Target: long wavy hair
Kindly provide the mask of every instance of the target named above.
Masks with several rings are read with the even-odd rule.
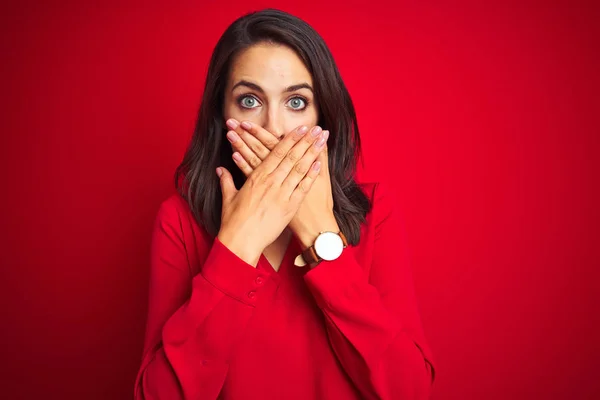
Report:
[[[179,194],[187,201],[196,220],[214,238],[220,229],[222,206],[222,195],[219,180],[215,173],[216,166],[224,166],[232,173],[236,187],[241,188],[246,178],[232,160],[232,150],[225,136],[227,131],[223,115],[224,93],[233,59],[242,51],[256,44],[265,43],[284,45],[295,51],[313,77],[314,90],[319,109],[318,125],[331,132],[328,141],[328,156],[334,205],[333,212],[340,228],[352,245],[358,244],[360,237],[360,226],[373,205],[355,180],[355,170],[361,154],[360,139],[355,110],[349,94],[331,54],[323,39],[312,27],[302,20],[285,12],[273,9],[267,9],[245,15],[234,21],[226,30],[218,41],[211,58],[202,99],[192,139],[181,163],[175,171],[175,185]]]

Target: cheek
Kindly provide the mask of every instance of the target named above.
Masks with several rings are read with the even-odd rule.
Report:
[[[235,104],[227,103],[227,101],[224,105],[223,109],[223,113],[224,119],[226,122],[229,118],[233,118],[237,119],[237,117],[239,113],[236,113],[237,106],[235,108]]]
[[[310,108],[305,112],[289,112],[286,116],[286,120],[285,124],[286,132],[289,132],[301,125],[306,125],[309,129],[316,125],[318,121],[318,117],[317,112],[314,108]]]

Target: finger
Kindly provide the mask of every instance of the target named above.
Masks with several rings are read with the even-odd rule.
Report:
[[[235,163],[244,174],[247,178],[254,170],[250,165],[238,152],[234,152],[232,156],[233,159]]]
[[[262,161],[247,145],[239,136],[235,131],[228,131],[226,137],[231,142],[233,150],[239,152],[244,159],[253,167],[251,168],[256,168],[260,165]]]
[[[280,139],[270,132],[260,126],[249,121],[243,121],[241,124],[241,128],[251,136],[259,141],[269,150],[271,150],[279,143]]]
[[[239,124],[237,120],[230,118],[226,123],[229,128],[236,133],[239,138],[241,138],[242,142],[232,142],[236,150],[240,151],[243,156],[247,156],[244,154],[250,151],[257,157],[262,161],[267,157],[270,151],[260,140],[249,133]],[[235,147],[235,143],[240,147],[247,147],[245,152],[241,151],[241,148]]]
[[[328,144],[326,140],[323,150],[319,153],[317,160],[321,161],[321,170],[320,174],[322,175],[325,174],[329,174],[328,150]],[[323,132],[327,132],[328,138],[329,138],[329,130]]]
[[[305,173],[318,154],[315,150],[313,145],[318,142],[322,137],[322,129],[318,126],[316,126],[311,129],[310,133],[306,135],[289,151],[273,173],[276,181],[283,182],[294,168],[299,168],[303,167]],[[312,149],[310,163],[307,165],[297,166],[309,149]],[[320,152],[322,148],[318,148]]]
[[[273,149],[265,159],[255,171],[256,175],[260,176],[263,174],[270,174],[277,168],[288,153],[306,134],[309,129],[305,126],[301,126],[290,134],[286,135]]]
[[[315,181],[319,174],[319,171],[321,167],[321,163],[319,161],[315,161],[311,166],[307,174],[299,183],[292,193],[290,197],[290,202],[294,207],[299,207],[306,195],[310,190]]]
[[[226,168],[222,167],[218,167],[216,170],[217,175],[220,180],[223,202],[225,204],[229,203],[237,192],[233,179],[232,175],[230,173]]]
[[[323,150],[328,136],[328,132],[324,131],[305,153],[301,158],[294,166],[285,179],[282,184],[282,190],[285,190],[291,196],[293,191],[295,190],[298,185],[310,171],[310,167],[315,161],[319,161],[322,170],[322,162],[317,159],[320,154]]]

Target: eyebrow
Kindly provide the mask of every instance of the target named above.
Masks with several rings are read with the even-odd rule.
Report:
[[[264,94],[264,90],[258,85],[254,83],[245,80],[241,80],[232,87],[232,91],[239,86],[245,86],[252,89]],[[313,88],[309,84],[305,82],[287,87],[283,92],[292,92],[296,91],[300,89],[308,89],[312,92],[314,92]]]

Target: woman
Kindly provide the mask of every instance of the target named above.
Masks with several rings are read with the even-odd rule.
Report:
[[[401,222],[390,190],[380,183],[355,183],[354,174],[361,145],[354,108],[330,53],[321,37],[304,21],[278,10],[264,10],[239,18],[226,30],[213,51],[194,137],[176,174],[177,194],[163,202],[158,213],[153,238],[149,309],[144,355],[135,388],[135,399],[427,399],[434,374],[416,307]]]

